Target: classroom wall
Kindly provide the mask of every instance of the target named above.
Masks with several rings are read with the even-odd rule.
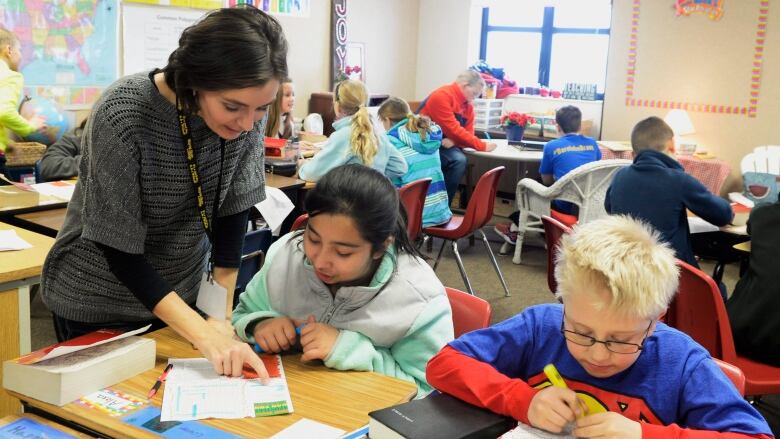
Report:
[[[452,82],[459,73],[478,60],[479,50],[479,38],[481,22],[481,7],[485,0],[419,0],[417,67],[415,95],[416,100],[421,100],[437,87]]]
[[[296,102],[294,112],[296,117],[303,118],[307,115],[309,95],[313,92],[329,90],[330,64],[330,49],[331,1],[311,1],[311,13],[309,17],[276,16],[283,28],[288,41],[289,48],[288,57],[288,69],[296,87]]]
[[[635,96],[650,99],[700,101],[729,105],[744,105],[748,103],[751,72],[755,44],[759,0],[748,0],[728,3],[720,21],[713,21],[700,14],[676,18],[670,2],[658,2],[654,0],[640,0],[637,42],[637,64],[635,80]],[[780,83],[774,79],[780,76],[780,8],[770,6],[757,116],[752,118],[741,115],[688,112],[697,132],[692,137],[711,152],[731,165],[733,173],[724,186],[723,193],[738,190],[741,183],[739,164],[742,157],[758,145],[771,144],[780,145],[780,133],[777,122],[780,111]],[[629,138],[631,129],[637,121],[652,115],[663,117],[668,110],[652,108],[626,106],[625,95],[633,0],[614,0],[602,133],[602,139],[624,140]]]
[[[415,95],[418,44],[417,43],[419,0],[405,0],[396,2],[384,0],[360,0],[348,2],[348,41],[364,44],[365,69],[366,83],[371,93],[395,95],[407,99],[413,99]]]

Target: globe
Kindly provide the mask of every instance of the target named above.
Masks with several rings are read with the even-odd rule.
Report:
[[[25,140],[41,143],[46,145],[50,145],[60,138],[69,127],[67,119],[57,104],[51,100],[39,97],[35,97],[23,103],[21,108],[20,113],[24,118],[29,120],[35,116],[39,116],[43,118],[47,126],[46,132],[36,132],[26,137]]]

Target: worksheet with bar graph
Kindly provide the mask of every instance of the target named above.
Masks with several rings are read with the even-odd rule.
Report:
[[[193,359],[168,359],[173,366],[165,382],[161,421],[183,421],[209,418],[232,419],[237,418],[269,416],[294,412],[280,355],[263,355],[261,358],[270,376],[269,383],[264,385],[258,379],[247,379],[254,376],[250,371],[245,371],[245,377],[234,378],[217,375],[209,361],[203,358]]]

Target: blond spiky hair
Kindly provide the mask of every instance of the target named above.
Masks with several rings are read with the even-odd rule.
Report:
[[[627,216],[616,215],[602,218],[576,227],[572,233],[563,236],[556,264],[555,275],[558,285],[557,297],[564,299],[570,295],[586,292],[583,286],[604,286],[611,294],[611,300],[604,305],[613,311],[642,318],[655,319],[665,310],[677,290],[679,271],[673,250],[665,243],[661,242],[659,234],[651,226]]]

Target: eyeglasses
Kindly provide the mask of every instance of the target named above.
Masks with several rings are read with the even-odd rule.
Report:
[[[573,331],[565,329],[564,325],[565,317],[565,311],[564,314],[561,325],[561,332],[565,339],[577,345],[588,347],[595,345],[597,343],[601,343],[611,352],[619,354],[633,354],[642,350],[650,328],[654,320],[651,320],[645,332],[642,340],[639,344],[607,340],[607,341],[598,340],[590,336]]]

